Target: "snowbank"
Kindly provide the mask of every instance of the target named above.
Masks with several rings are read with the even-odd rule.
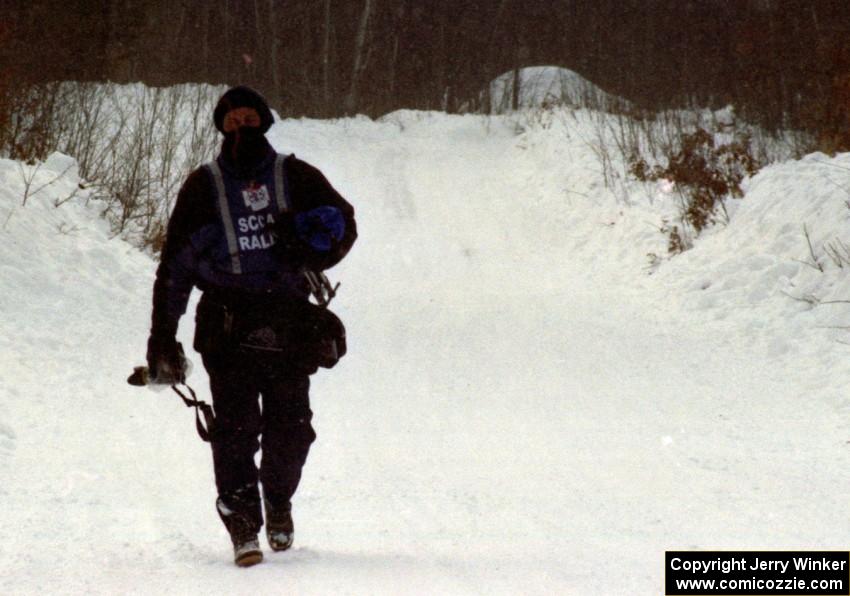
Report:
[[[738,327],[755,342],[766,342],[773,357],[793,360],[804,355],[820,359],[824,370],[839,369],[848,354],[839,343],[848,340],[846,328],[850,319],[850,257],[847,232],[850,221],[850,153],[831,158],[821,154],[812,154],[799,161],[780,163],[765,168],[744,184],[745,198],[734,201],[735,209],[729,225],[713,229],[689,251],[665,264],[658,273],[658,283],[670,285],[671,297],[692,317],[705,316]],[[838,374],[834,382],[845,383]]]
[[[19,426],[35,403],[46,406],[55,400],[84,399],[93,381],[117,374],[124,369],[115,358],[129,358],[140,351],[139,337],[126,333],[132,324],[144,324],[143,320],[133,320],[125,306],[139,302],[138,283],[150,279],[152,261],[125,243],[109,236],[109,227],[79,179],[75,160],[56,152],[43,163],[31,165],[0,159],[0,237],[3,246],[0,273],[0,352],[0,461],[10,454],[20,433],[28,430]],[[60,431],[55,438],[60,441],[68,436]],[[38,466],[27,473],[38,474]]]

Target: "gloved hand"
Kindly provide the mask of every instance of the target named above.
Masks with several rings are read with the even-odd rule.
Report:
[[[185,382],[186,366],[186,359],[182,347],[176,340],[174,336],[169,334],[160,335],[152,333],[148,340],[147,357],[150,379],[152,383],[161,384],[175,384]]]
[[[338,208],[331,206],[320,206],[309,211],[296,214],[295,219],[295,231],[297,236],[314,251],[321,253],[327,253],[334,249],[342,239],[345,232],[345,221],[341,212]]]
[[[323,269],[322,262],[338,246],[344,235],[345,229],[345,220],[340,210],[332,206],[321,206],[311,210],[293,215],[289,213],[283,214],[277,225],[278,248],[282,257],[292,264],[318,270]]]

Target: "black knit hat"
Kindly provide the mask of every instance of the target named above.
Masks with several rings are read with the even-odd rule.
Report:
[[[246,86],[238,86],[230,89],[222,95],[216,106],[213,114],[215,126],[220,132],[224,133],[223,126],[223,121],[226,114],[230,111],[237,108],[244,107],[252,108],[257,111],[260,118],[260,129],[263,134],[269,129],[274,120],[272,114],[266,101],[258,92],[251,88]]]

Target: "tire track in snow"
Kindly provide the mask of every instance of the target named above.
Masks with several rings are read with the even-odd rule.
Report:
[[[384,208],[402,221],[412,221],[416,219],[417,212],[412,195],[407,175],[407,169],[410,159],[408,150],[400,144],[382,151],[374,161],[374,175],[379,179],[385,180],[385,190],[383,194]]]
[[[0,473],[3,473],[9,466],[8,460],[10,459],[15,449],[16,443],[16,434],[10,425],[4,422],[2,413],[0,413]],[[5,483],[0,483],[0,494],[5,492],[3,486]]]

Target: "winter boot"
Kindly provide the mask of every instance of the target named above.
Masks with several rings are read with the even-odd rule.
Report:
[[[237,566],[242,567],[248,567],[262,562],[263,558],[263,554],[260,548],[258,538],[256,534],[252,536],[241,537],[234,535],[231,536],[234,548],[234,561]]]
[[[284,551],[291,547],[294,539],[294,526],[291,514],[291,503],[288,502],[277,507],[273,507],[268,500],[264,500],[265,510],[266,536],[270,547],[275,551]]]
[[[218,511],[230,535],[234,551],[234,563],[240,567],[248,567],[260,563],[263,559],[263,554],[260,548],[256,526],[244,515],[230,510],[220,500],[216,503]]]

